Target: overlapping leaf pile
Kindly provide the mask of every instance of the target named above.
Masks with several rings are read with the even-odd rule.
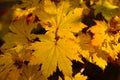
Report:
[[[74,76],[72,76],[73,72],[72,71],[72,60],[75,60],[84,63],[82,60],[82,57],[86,58],[88,61],[92,63],[97,65],[104,70],[106,65],[107,65],[107,61],[109,61],[109,59],[114,59],[112,60],[118,59],[117,55],[119,54],[120,50],[120,41],[119,43],[120,35],[119,37],[120,31],[119,33],[120,27],[120,19],[117,15],[111,15],[113,16],[108,15],[106,16],[107,11],[105,11],[105,13],[100,9],[105,7],[108,11],[119,8],[119,5],[110,3],[114,1],[106,0],[97,0],[99,1],[90,0],[90,6],[95,9],[95,15],[100,12],[102,13],[105,18],[105,20],[103,21],[95,20],[96,25],[89,27],[86,24],[82,23],[82,21],[84,17],[84,11],[88,10],[88,14],[90,12],[89,7],[84,3],[87,1],[80,0],[76,0],[76,3],[71,0],[62,0],[58,1],[46,0],[32,0],[31,2],[26,0],[23,0],[23,2],[21,5],[17,5],[13,6],[14,12],[12,20],[9,26],[10,32],[6,33],[4,37],[3,36],[4,43],[1,47],[0,62],[0,80],[47,80],[55,71],[56,73],[57,68],[61,71],[64,76],[65,80],[86,80],[87,76],[82,75],[79,73]],[[59,76],[58,80],[62,80],[63,77]],[[87,29],[84,33],[83,30],[87,28]],[[0,26],[0,30],[2,30],[2,26]],[[40,29],[40,32],[39,30],[37,34],[37,30]],[[107,3],[110,6],[106,6]],[[13,74],[16,73],[16,75]]]

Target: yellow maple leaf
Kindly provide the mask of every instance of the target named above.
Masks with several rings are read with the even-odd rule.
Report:
[[[29,48],[34,50],[33,56],[31,59],[31,65],[36,64],[42,64],[42,69],[41,69],[43,73],[46,77],[50,76],[52,73],[56,71],[56,69],[57,65],[59,69],[66,75],[71,76],[72,72],[72,62],[69,60],[78,60],[82,62],[80,58],[78,57],[79,55],[80,48],[78,44],[77,43],[76,36],[75,38],[74,33],[77,33],[82,30],[85,26],[84,24],[80,22],[81,15],[83,10],[83,8],[76,8],[72,10],[69,9],[70,7],[69,1],[61,1],[59,5],[58,3],[59,6],[56,6],[55,3],[54,3],[49,0],[45,0],[44,3],[44,10],[37,12],[38,13],[39,13],[38,17],[39,17],[41,21],[40,22],[42,25],[47,31],[45,34],[46,35],[39,35],[39,38],[41,42],[37,42],[33,43],[31,47]],[[43,11],[47,17],[43,17],[39,14],[43,14]],[[49,16],[50,15],[52,16]]]
[[[56,71],[56,66],[57,68],[57,65],[60,70],[61,72],[62,70],[63,74],[70,76],[71,76],[72,72],[72,62],[69,60],[77,60],[81,61],[82,60],[78,57],[79,55],[79,45],[77,44],[73,41],[69,39],[60,39],[57,41],[48,39],[44,40],[46,39],[40,39],[44,41],[38,42],[33,43],[31,47],[29,48],[35,50],[33,54],[33,57],[32,57],[30,62],[32,66],[33,65],[38,64],[42,64],[42,69],[41,69],[43,73],[46,77],[50,76],[52,73]]]
[[[98,47],[102,46],[102,44],[104,41],[106,37],[106,35],[105,31],[107,30],[107,24],[105,22],[101,21],[96,21],[96,25],[91,27],[90,30],[94,35],[93,36],[93,40],[92,38],[91,42],[93,46],[98,46]]]
[[[79,73],[77,73],[74,78],[74,80],[87,80],[87,76],[82,75]]]
[[[120,46],[119,43],[115,44],[114,43],[114,37],[112,36],[107,36],[105,41],[102,47],[100,48],[105,51],[106,51],[111,58],[115,60],[116,59],[118,54],[120,50],[118,47]]]
[[[56,31],[56,29],[60,30],[64,30],[62,32],[62,34],[70,33],[68,32],[74,32],[76,33],[80,31],[87,26],[85,25],[84,24],[80,22],[80,20],[82,16],[82,14],[83,8],[77,8],[70,10],[70,5],[69,1],[61,1],[58,5],[57,7],[54,3],[54,2],[49,1],[51,0],[45,0],[44,2],[45,6],[44,4],[44,10],[39,11],[39,12],[37,11],[36,13],[40,19],[42,21],[40,22],[44,28],[48,31],[49,30],[53,30],[53,27]],[[42,15],[44,16],[41,16]],[[64,33],[65,32],[67,33]]]
[[[12,32],[7,33],[3,38],[3,39],[6,43],[2,45],[2,47],[0,48],[4,49],[11,48],[17,45],[18,44],[23,44],[21,45],[26,44],[27,44],[33,41],[31,40],[35,38],[35,35],[31,33],[32,30],[37,27],[37,23],[33,23],[33,19],[30,23],[31,24],[27,24],[26,20],[27,19],[23,17],[19,19],[19,20],[11,22],[10,26],[9,27],[11,31]]]
[[[96,54],[97,53],[93,54],[93,63],[94,63],[100,67],[100,68],[104,70],[107,64],[107,61],[103,59],[102,58],[97,56]]]
[[[38,73],[39,64],[38,67],[32,68],[29,66],[28,66],[29,60],[31,56],[30,52],[31,54],[31,51],[27,49],[26,50],[26,46],[22,47],[24,46],[19,45],[13,48],[9,49],[8,49],[5,51],[6,53],[0,55],[0,80],[17,80],[21,78],[24,79],[22,78],[26,79],[26,78],[28,79],[30,77],[29,76],[33,76],[34,79],[34,75],[36,73],[36,76],[38,76],[37,71]],[[31,70],[34,69],[33,71],[35,71],[36,68],[36,72],[35,73],[33,74],[30,72],[28,71]],[[27,61],[28,63],[24,63]],[[39,77],[43,77],[41,76],[43,75],[39,76]],[[29,77],[27,77],[25,76],[28,76]],[[35,80],[37,80],[36,78]]]
[[[72,78],[68,76],[65,76],[65,80],[87,80],[87,76],[82,75],[79,73],[78,73],[73,77]]]
[[[13,75],[11,73],[15,71],[16,72],[16,76],[14,76],[14,79],[17,80],[18,77],[20,72],[18,72],[20,71],[15,69],[18,68],[13,65],[14,63],[15,62],[11,59],[13,58],[11,54],[9,53],[5,53],[4,55],[0,55],[0,79],[3,80],[8,79],[13,80],[11,79]],[[10,72],[10,70],[11,70],[11,71]]]

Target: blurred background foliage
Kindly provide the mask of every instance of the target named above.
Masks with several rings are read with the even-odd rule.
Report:
[[[110,21],[108,20],[116,15],[118,15],[120,18],[120,0],[107,0],[116,6],[113,6],[111,4],[107,3],[101,3],[101,1],[105,2],[103,1],[105,0],[98,0],[100,1],[96,0],[80,0],[81,5],[79,6],[83,6],[87,8],[85,9],[83,14],[84,14],[82,22],[89,26],[89,27],[93,25],[95,25],[94,19],[95,20],[103,20]],[[88,80],[120,80],[120,59],[119,61],[109,62],[104,72],[103,73],[99,67],[94,65],[95,64],[88,63],[88,64],[85,71],[82,73],[86,75],[91,78]],[[2,38],[8,31],[9,33],[9,29],[8,26],[9,26],[13,16],[14,11],[15,10],[11,7],[17,4],[22,4],[22,1],[20,0],[0,0],[0,46],[2,45],[4,41],[3,42]],[[73,61],[73,67],[74,71],[72,72],[76,73],[81,69],[81,65],[84,65],[78,62]],[[54,73],[53,76],[49,77],[51,78],[51,80],[55,78],[60,72],[58,71]],[[79,0],[73,0],[73,6],[78,6],[79,4],[78,5]],[[54,0],[52,1],[59,2],[59,0],[58,0]],[[88,29],[84,29],[83,32],[84,32]],[[109,6],[112,6],[112,7],[111,9]],[[37,33],[37,31],[34,32]],[[117,6],[119,7],[116,7]]]

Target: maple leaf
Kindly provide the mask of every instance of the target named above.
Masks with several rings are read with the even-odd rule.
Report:
[[[42,73],[40,70],[40,65],[31,65],[33,66],[29,65],[26,67],[24,67],[21,73],[21,76],[19,76],[18,80],[48,80]]]
[[[93,26],[89,29],[94,35],[93,36],[93,40],[92,38],[91,42],[93,46],[99,46],[97,47],[102,46],[102,44],[104,41],[106,37],[105,38],[106,34],[105,32],[107,29],[108,28],[106,23],[102,21],[96,21],[97,24],[94,26]]]
[[[99,57],[95,54],[93,54],[93,63],[94,63],[100,67],[100,68],[104,70],[107,64],[107,61],[103,59],[100,57]]]
[[[10,32],[3,37],[4,42],[5,40],[5,44],[2,44],[4,45],[0,48],[4,49],[11,48],[17,45],[18,44],[24,44],[22,45],[27,44],[31,42],[32,42],[32,41],[35,37],[35,35],[30,33],[32,32],[31,31],[35,28],[37,27],[37,23],[33,23],[31,20],[30,24],[27,24],[26,19],[27,18],[22,18],[16,21],[13,21],[9,27],[11,31],[12,32]]]
[[[31,47],[30,48],[34,50],[33,57],[32,56],[30,63],[31,61],[31,65],[40,64],[42,63],[42,67],[41,69],[43,73],[46,77],[50,76],[52,73],[56,71],[56,67],[58,66],[58,67],[63,73],[64,74],[70,76],[71,76],[72,72],[72,62],[69,60],[77,60],[81,61],[82,60],[78,57],[79,55],[78,50],[79,52],[79,47],[74,41],[67,39],[60,39],[57,41],[53,40],[55,41],[53,41],[49,39],[43,39],[39,38],[43,41],[39,42],[37,42],[33,43]]]
[[[45,3],[44,10],[42,10],[38,12],[36,12],[38,16],[41,21],[42,26],[47,30],[49,30],[53,28],[57,29],[57,28],[61,29],[65,29],[68,33],[68,31],[72,32],[76,32],[81,31],[85,26],[86,28],[86,26],[78,20],[81,18],[82,14],[83,8],[76,8],[70,11],[70,9],[69,11],[70,5],[68,1],[60,1],[62,2],[58,5],[60,6],[56,6],[53,1],[52,3],[50,0],[45,0]],[[47,17],[42,17],[45,16]],[[44,16],[41,16],[42,15]]]
[[[91,40],[91,39],[90,35],[81,33],[79,33],[78,39],[80,42],[79,43],[82,50],[80,51],[82,56],[90,62],[96,65],[97,65],[104,70],[107,64],[107,57],[108,57],[107,53],[103,52],[100,48],[99,50],[100,46],[98,49],[92,45]],[[98,40],[99,36],[98,35],[98,39],[96,36],[95,40],[97,38]],[[97,43],[98,43],[97,39],[96,42]],[[93,30],[94,32],[94,29]]]
[[[119,7],[118,6],[113,4],[114,3],[113,0],[108,0],[110,1],[104,0],[98,0],[100,1],[95,3],[97,4],[92,7],[95,9],[95,15],[98,13],[102,13],[102,14],[105,18],[106,19],[109,21],[111,18],[117,15],[117,11],[120,9],[118,9]]]
[[[115,59],[119,58],[117,56],[119,52],[120,51],[118,47],[120,46],[119,43],[117,44],[114,43],[114,37],[112,36],[107,36],[107,37],[102,47],[100,48],[103,50],[107,52],[111,58],[115,60]]]
[[[118,41],[119,37],[119,32],[113,35],[110,34],[109,29],[111,29],[110,25],[109,27],[109,22],[107,25],[106,23],[101,21],[102,22],[98,21],[100,22],[97,21],[96,23],[97,23],[96,25],[91,27],[90,30],[94,35],[93,36],[93,40],[92,38],[91,43],[93,46],[97,46],[99,48],[95,48],[95,55],[92,55],[93,59],[92,63],[93,61],[93,63],[96,62],[97,65],[103,69],[104,69],[107,64],[108,57],[110,57],[115,60],[116,58],[117,60],[117,56],[120,50],[118,49],[119,45]],[[103,63],[97,62],[95,61],[101,61]]]
[[[81,79],[79,80],[83,79],[81,80],[87,80],[87,76],[85,76],[79,73],[77,73],[74,78],[74,80],[76,80]]]
[[[9,53],[5,53],[4,55],[0,55],[0,61],[1,59],[0,66],[0,80],[9,80],[7,79],[12,80],[20,80],[18,79],[23,80],[24,79],[25,80],[29,80],[27,79],[32,80],[39,80],[40,79],[47,80],[42,74],[39,70],[38,72],[40,66],[38,65],[32,66],[28,66],[24,64],[20,58],[20,55],[19,57]],[[25,59],[25,56],[24,57]]]
[[[58,3],[59,6],[56,6],[54,2],[52,2],[49,0],[45,0],[44,3],[44,10],[40,11],[38,16],[41,21],[40,20],[41,25],[45,28],[47,32],[46,31],[45,35],[39,35],[40,42],[33,43],[31,47],[29,48],[34,50],[33,56],[31,59],[31,64],[42,64],[42,69],[41,69],[43,73],[46,77],[50,76],[52,73],[56,71],[56,69],[57,65],[59,69],[66,75],[71,76],[72,72],[72,62],[69,60],[77,60],[81,61],[82,60],[78,57],[79,55],[80,48],[78,44],[77,43],[76,36],[75,38],[74,33],[78,33],[80,31],[85,27],[87,27],[82,23],[80,21],[81,16],[83,9],[84,8],[76,8],[72,10],[69,11],[69,9],[70,5],[68,1],[61,1],[59,5]],[[42,13],[44,12],[46,16],[47,17],[43,17],[39,14],[44,14]],[[47,16],[50,15],[52,16]]]
[[[82,75],[79,73],[78,73],[72,78],[68,77],[70,76],[65,76],[65,80],[87,80],[87,76]],[[60,79],[59,78],[59,80],[60,80]]]
[[[13,80],[18,80],[20,77],[25,78],[26,78],[26,74],[28,74],[27,71],[28,69],[29,71],[29,66],[28,65],[31,55],[31,51],[25,48],[28,46],[17,45],[19,46],[17,46],[13,48],[7,49],[4,54],[0,55],[0,62],[1,60],[0,65],[0,79],[3,80],[7,80],[7,79],[11,80],[15,79]],[[16,76],[15,74],[16,72]]]
[[[109,22],[108,31],[107,29],[108,33],[109,34],[107,34],[104,42],[102,47],[100,48],[105,51],[109,54],[111,58],[115,60],[116,58],[117,60],[117,56],[119,52],[120,51],[118,47],[119,47],[119,37],[120,39],[119,32],[119,24],[120,22],[119,17],[116,17],[110,20],[112,21]],[[114,25],[113,26],[113,24],[114,24]],[[113,34],[114,33],[116,34]]]
[[[14,62],[12,59],[12,55],[8,53],[4,54],[6,55],[0,55],[0,62],[1,60],[0,65],[0,79],[3,80],[10,78],[8,79],[13,80],[11,79],[12,77],[10,76],[13,76],[11,73],[13,72],[14,73],[15,71],[16,75],[16,77],[15,75],[14,78],[16,80],[17,80],[17,79],[19,75],[19,73],[18,75],[19,71],[18,69],[17,71],[15,66],[13,66]]]
[[[85,34],[81,32],[79,32],[78,35],[77,40],[78,38],[78,43],[81,49],[80,53],[81,53],[82,56],[86,59],[91,62],[91,55],[94,51],[95,52],[94,46],[91,44],[91,38],[89,34],[87,33]]]

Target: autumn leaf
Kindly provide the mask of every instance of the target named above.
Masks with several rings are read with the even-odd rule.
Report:
[[[53,74],[52,73],[56,71],[56,69],[57,65],[59,69],[66,75],[71,76],[72,72],[72,62],[69,60],[77,60],[82,62],[80,58],[79,57],[80,53],[79,55],[80,48],[78,44],[77,45],[77,40],[75,36],[74,37],[74,33],[77,33],[87,26],[80,22],[80,19],[82,15],[83,8],[76,8],[72,10],[68,11],[70,6],[69,2],[65,1],[61,1],[59,5],[58,3],[59,6],[56,6],[54,2],[52,2],[49,0],[45,0],[44,3],[44,10],[43,10],[48,18],[42,17],[43,16],[38,16],[41,21],[40,22],[43,27],[44,28],[45,28],[47,32],[46,31],[45,35],[39,35],[39,40],[42,42],[37,42],[33,43],[31,47],[29,48],[32,50],[34,50],[33,55],[30,62],[31,62],[31,65],[40,64],[42,64],[42,69],[41,69],[43,73],[46,77],[48,77]],[[44,13],[40,13],[41,11],[39,13],[39,14],[43,14]],[[48,14],[51,15],[49,18]]]
[[[105,18],[105,19],[109,21],[113,16],[114,18],[116,14],[117,16],[117,12],[119,7],[116,5],[115,6],[113,0],[108,0],[110,1],[106,0],[98,0],[100,1],[95,3],[97,4],[92,7],[95,9],[95,15],[99,13],[103,13],[102,14]]]
[[[78,73],[72,78],[71,78],[67,76],[65,76],[65,80],[87,80],[87,76],[82,75],[79,73]]]
[[[3,39],[6,43],[2,46],[2,49],[10,48],[16,46],[18,44],[27,44],[31,42],[32,42],[32,41],[35,37],[35,35],[30,33],[32,32],[31,31],[35,28],[37,27],[37,23],[33,23],[33,21],[32,23],[33,19],[30,24],[27,24],[26,19],[24,18],[22,18],[16,21],[13,21],[10,25],[9,27],[11,31],[12,32],[10,32],[3,37]]]
[[[91,27],[89,30],[94,34],[93,37],[92,41],[91,39],[91,44],[94,46],[98,46],[98,47],[102,46],[102,44],[104,41],[106,37],[106,33],[104,32],[106,31],[108,27],[106,23],[102,21],[96,21],[96,25]]]
[[[20,80],[18,79],[23,80],[39,80],[40,79],[47,80],[40,71],[38,71],[40,67],[39,65],[29,66],[23,63],[22,60],[22,58],[21,60],[19,55],[19,57],[9,53],[5,53],[4,55],[0,55],[0,61],[1,59],[0,66],[0,80],[9,80],[7,79],[12,80]],[[25,56],[24,57],[25,59]]]
[[[31,61],[31,65],[40,64],[42,64],[42,69],[41,69],[44,75],[47,77],[51,75],[52,75],[52,73],[56,71],[56,70],[57,65],[60,70],[61,72],[62,70],[63,74],[70,76],[71,76],[72,72],[72,62],[69,60],[77,60],[81,61],[79,57],[78,58],[79,52],[78,54],[79,48],[79,47],[74,41],[67,39],[59,39],[58,41],[54,41],[46,39],[47,40],[43,39],[42,40],[44,40],[41,42],[37,42],[33,43],[31,47],[29,48],[33,50],[34,50],[33,57],[32,56],[30,63]]]
[[[15,68],[18,68],[13,65],[14,63],[14,61],[12,59],[12,55],[8,53],[4,54],[6,55],[0,55],[0,62],[1,60],[0,65],[0,79],[2,80],[9,79],[12,80],[13,78],[13,76],[14,76],[14,79],[17,80],[17,79],[19,75],[20,71]],[[15,72],[16,74],[16,76],[13,75],[11,74]],[[12,79],[11,79],[11,78],[12,78]]]
[[[18,80],[48,80],[42,73],[40,70],[40,65],[31,65],[33,66],[29,65],[28,66],[23,68],[23,70],[21,74],[21,76],[19,76]]]
[[[5,51],[4,51],[5,53],[0,55],[0,79],[3,80],[9,79],[10,80],[14,80],[12,79],[17,80],[21,77],[25,79],[26,80],[27,77],[27,80],[30,76],[29,77],[23,76],[28,74],[27,71],[29,68],[28,64],[31,56],[32,56],[31,54],[31,50],[26,49],[27,46],[24,46],[19,44],[19,45],[16,46],[16,47],[8,49]],[[16,76],[15,74],[16,72]],[[31,75],[32,77],[32,74]]]
[[[91,62],[91,55],[94,51],[95,53],[95,48],[94,47],[91,43],[91,37],[88,33],[84,33],[80,32],[78,34],[77,40],[78,38],[78,43],[81,49],[80,53],[81,53],[82,56],[86,59]]]
[[[118,47],[119,47],[119,42],[118,44],[114,44],[113,40],[114,42],[114,37],[112,36],[110,37],[108,36],[105,41],[102,47],[100,48],[103,50],[107,52],[111,58],[115,60],[115,59],[119,58],[117,56],[119,52],[120,51]]]
[[[96,62],[96,64],[102,68],[103,70],[107,64],[106,62],[108,59],[108,57],[110,57],[115,60],[116,58],[117,60],[117,56],[120,50],[117,48],[119,45],[119,43],[117,43],[119,37],[118,34],[120,33],[113,35],[111,35],[109,31],[110,27],[109,25],[102,21],[97,22],[99,21],[95,22],[97,23],[96,25],[91,27],[90,30],[94,35],[93,34],[93,39],[91,40],[91,44],[94,46],[99,47],[95,49],[95,55],[92,55],[93,59],[92,63],[93,61],[93,63]],[[95,61],[100,61],[103,63],[97,62]],[[98,57],[99,54],[99,59]]]
[[[118,59],[118,55],[120,51],[120,21],[119,16],[115,16],[120,13],[118,11],[117,13],[119,7],[119,3],[114,3],[114,0],[92,0],[88,1],[82,0],[30,0],[32,1],[26,0],[20,0],[23,2],[22,3],[14,5],[10,10],[14,12],[11,13],[7,15],[9,16],[0,16],[0,37],[4,42],[2,46],[0,48],[0,80],[48,80],[49,77],[53,75],[54,77],[54,72],[56,72],[57,67],[61,73],[62,72],[63,76],[62,78],[59,76],[59,80],[63,80],[61,79],[64,77],[65,80],[88,80],[86,79],[90,77],[85,76],[78,72],[75,76],[71,75],[73,74],[73,66],[72,62],[73,60],[78,61],[82,63],[84,63],[81,58],[85,57],[84,58],[93,64],[97,65],[98,66],[102,69],[104,70],[107,65],[107,63],[109,59],[107,58],[111,58],[114,60]],[[96,20],[94,26],[88,27],[84,23],[84,16],[91,14],[92,10],[95,14],[96,15],[100,13],[102,14],[106,21],[100,21]],[[35,34],[38,26],[39,25],[45,30],[45,34]],[[93,17],[96,19],[99,17],[95,16]],[[5,35],[6,36],[2,37],[4,33]]]
[[[83,49],[80,51],[82,56],[87,60],[92,63],[99,66],[100,68],[104,70],[107,64],[107,60],[108,56],[107,53],[101,50],[100,47],[94,47],[91,43],[91,39],[89,35],[81,33],[80,35],[79,33],[79,39],[80,37],[79,41],[80,39],[80,47]]]
[[[86,27],[84,24],[79,21],[82,16],[82,14],[83,8],[76,8],[70,11],[69,10],[70,5],[68,1],[61,1],[61,4],[59,6],[55,6],[54,2],[49,1],[51,0],[47,0],[45,1],[44,14],[45,12],[44,16],[46,15],[46,17],[40,16],[43,14],[43,11],[37,12],[37,14],[39,18],[41,21],[41,23],[46,30],[50,30],[51,28],[51,31],[53,27],[54,28],[56,29],[58,27],[59,29],[63,29],[63,28],[67,30],[65,31],[76,32],[77,32],[81,30],[85,27]],[[50,11],[51,10],[53,11]],[[50,13],[51,12],[53,13]]]
[[[87,76],[85,76],[79,73],[77,73],[74,78],[74,80],[80,80],[78,79],[83,80],[87,80]]]
[[[99,57],[95,54],[93,54],[93,63],[94,63],[100,67],[100,68],[104,70],[107,65],[107,61],[103,59],[100,57]]]

